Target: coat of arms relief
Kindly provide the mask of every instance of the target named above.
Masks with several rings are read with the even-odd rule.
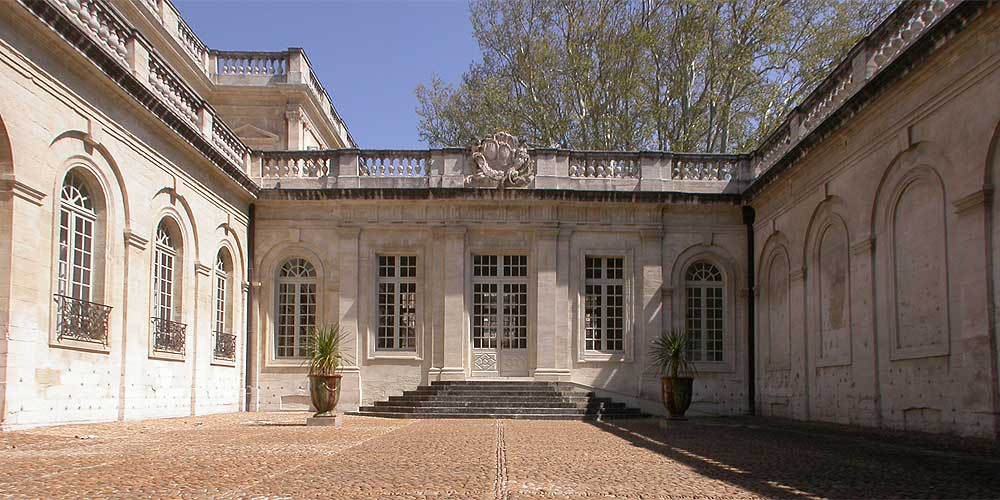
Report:
[[[525,187],[535,179],[535,162],[530,157],[526,144],[519,141],[515,136],[502,132],[479,140],[478,144],[472,149],[472,157],[474,164],[474,172],[465,179],[466,185],[491,185],[499,188],[512,187]]]

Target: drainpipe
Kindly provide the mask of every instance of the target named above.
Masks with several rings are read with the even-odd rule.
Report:
[[[253,375],[252,366],[250,362],[252,353],[253,323],[253,295],[254,291],[253,282],[254,257],[255,215],[255,204],[250,204],[248,208],[247,247],[247,275],[246,279],[249,286],[245,303],[246,313],[246,334],[245,347],[246,351],[244,360],[246,385],[245,392],[245,410],[250,412],[251,408],[252,387],[256,384],[256,379]]]
[[[742,206],[743,221],[746,227],[747,267],[748,294],[747,301],[747,351],[748,369],[747,374],[749,381],[748,385],[749,415],[755,415],[755,387],[756,383],[755,376],[755,302],[754,235],[755,209],[750,206]]]

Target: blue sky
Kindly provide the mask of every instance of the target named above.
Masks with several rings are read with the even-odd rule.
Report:
[[[412,91],[420,83],[429,82],[434,73],[452,83],[459,82],[462,72],[480,56],[468,16],[468,4],[464,1],[290,1],[280,0],[260,1],[174,0],[185,19],[209,47],[226,50],[282,50],[289,47],[301,47],[305,49],[319,77],[332,96],[338,110],[347,123],[356,141],[364,148],[416,148],[427,147],[417,137],[416,99]]]

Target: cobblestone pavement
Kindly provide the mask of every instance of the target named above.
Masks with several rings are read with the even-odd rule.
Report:
[[[607,422],[458,420],[389,420],[347,416],[343,428],[304,427],[305,413],[245,413],[239,414],[127,423],[70,426],[0,433],[0,498],[48,498],[167,497],[171,498],[500,499],[836,497],[845,498],[882,497],[1000,497],[1000,456],[990,447],[956,449],[939,445],[947,440],[915,441],[866,432],[755,419],[701,419],[661,426],[658,419]]]

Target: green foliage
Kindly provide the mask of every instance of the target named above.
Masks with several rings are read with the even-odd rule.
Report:
[[[650,351],[650,355],[660,374],[668,374],[676,379],[682,373],[695,375],[694,365],[688,359],[686,354],[689,344],[689,338],[685,332],[673,330],[662,332],[653,342],[653,346]]]
[[[326,375],[335,374],[343,360],[341,349],[343,337],[338,323],[330,325],[322,325],[315,327],[310,331],[308,357],[309,375]]]
[[[419,136],[432,146],[467,146],[480,137],[502,130],[511,132],[533,144],[580,149],[629,150],[647,149],[723,153],[750,149],[820,82],[852,45],[887,15],[894,2],[862,0],[470,0],[470,17],[483,59],[472,64],[457,86],[449,86],[437,78],[416,88]]]

